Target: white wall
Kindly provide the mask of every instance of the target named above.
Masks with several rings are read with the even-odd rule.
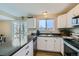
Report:
[[[0,34],[4,34],[6,37],[7,35],[7,38],[6,40],[8,47],[10,44],[11,46],[12,38],[12,27],[11,29],[12,25],[11,27],[11,21],[0,21]],[[8,45],[8,44],[9,44],[9,45]]]
[[[11,30],[10,26],[11,28],[11,25],[9,21],[0,21],[0,33],[2,33],[6,35],[9,35]]]

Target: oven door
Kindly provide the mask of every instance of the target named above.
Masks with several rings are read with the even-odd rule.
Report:
[[[67,56],[78,56],[78,52],[77,52],[65,44],[64,45],[64,55]]]

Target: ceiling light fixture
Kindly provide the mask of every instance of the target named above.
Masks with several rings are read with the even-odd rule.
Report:
[[[43,13],[44,18],[48,18],[48,12],[46,11],[44,12]]]

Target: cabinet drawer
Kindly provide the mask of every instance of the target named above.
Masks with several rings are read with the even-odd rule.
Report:
[[[26,56],[33,56],[33,41],[32,41],[27,45],[26,50]]]
[[[30,42],[26,45],[13,55],[14,56],[32,56],[33,54],[33,41]]]

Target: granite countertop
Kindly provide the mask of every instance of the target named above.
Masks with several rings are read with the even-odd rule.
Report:
[[[15,51],[19,50],[21,46],[15,47],[9,46],[11,47],[2,47],[4,48],[0,47],[0,56],[8,56],[12,55]]]
[[[32,36],[34,37],[28,38],[28,40],[24,45],[15,47],[11,46],[6,46],[0,47],[0,56],[11,56],[17,52],[19,50],[29,43],[32,39],[33,41],[33,38],[36,36]]]
[[[40,35],[62,35],[59,33],[40,33]],[[36,35],[36,33],[32,33],[32,35]]]

